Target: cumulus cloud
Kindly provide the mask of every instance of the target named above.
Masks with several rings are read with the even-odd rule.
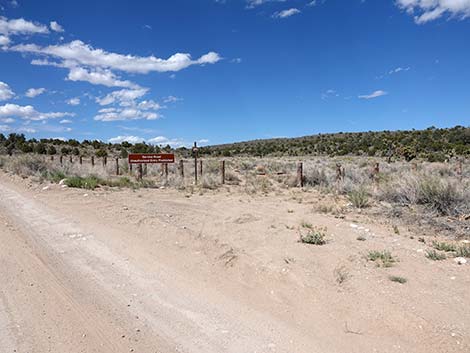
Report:
[[[377,90],[370,94],[366,95],[359,95],[358,98],[363,99],[371,99],[376,98],[378,97],[387,95],[388,93],[382,90]]]
[[[404,10],[409,14],[414,16],[414,19],[417,24],[423,24],[437,19],[445,15],[449,15],[451,17],[465,18],[470,16],[470,0],[397,0],[396,2],[397,6]]]
[[[220,54],[214,52],[210,52],[202,56],[198,60],[193,60],[190,54],[184,53],[177,53],[171,56],[167,59],[163,59],[153,56],[143,57],[131,55],[124,55],[116,53],[108,52],[102,49],[96,49],[78,40],[69,43],[58,45],[53,45],[42,47],[35,44],[22,44],[11,47],[10,50],[18,52],[43,55],[62,60],[66,62],[68,66],[72,66],[91,67],[105,69],[116,70],[129,73],[138,73],[145,74],[151,72],[174,72],[179,71],[193,65],[213,64],[221,60]]]
[[[72,98],[66,101],[68,102],[65,102],[69,105],[76,106],[80,104],[80,102],[81,102],[79,97],[74,97],[76,98]]]
[[[0,35],[0,46],[7,46],[10,42],[10,41],[9,37],[8,37],[4,35]]]
[[[14,93],[9,86],[9,85],[1,81],[0,82],[0,101],[7,100],[12,98],[16,95]]]
[[[134,101],[139,98],[145,95],[149,90],[144,88],[140,88],[138,89],[125,89],[111,92],[102,98],[97,98],[98,103],[103,106],[112,104],[116,102],[124,103],[125,104]]]
[[[17,117],[30,121],[38,121],[57,118],[60,118],[68,116],[74,116],[74,113],[60,112],[54,112],[42,113],[37,111],[34,107],[30,105],[24,106],[13,104],[6,104],[0,107],[0,118]]]
[[[139,86],[132,82],[127,80],[121,80],[116,77],[110,70],[102,69],[92,70],[88,70],[81,67],[71,67],[67,79],[71,81],[83,81],[88,82],[95,85],[103,85],[109,87],[120,87],[135,88]]]
[[[301,11],[299,9],[295,8],[291,8],[289,9],[283,10],[275,13],[273,16],[275,18],[285,18],[290,17],[294,15],[299,14]]]
[[[25,96],[30,97],[28,98],[33,98],[42,94],[47,90],[44,88],[31,88],[26,91]]]
[[[111,138],[107,141],[110,143],[117,144],[117,143],[128,142],[134,144],[143,142],[144,140],[143,138],[136,136],[119,136]]]
[[[50,27],[52,31],[59,32],[64,32],[64,30],[62,26],[55,21],[51,21],[50,23]]]
[[[109,122],[114,121],[137,120],[155,120],[161,117],[157,112],[141,110],[137,108],[132,107],[128,108],[116,108],[111,111],[111,110],[104,111],[100,111],[99,114],[94,117],[94,120],[98,121]]]
[[[71,124],[72,122],[73,121],[68,119],[64,119],[58,122],[61,124]]]
[[[5,36],[12,35],[19,35],[45,33],[49,32],[48,28],[44,25],[24,20],[23,18],[15,19],[8,19],[5,17],[0,16],[0,34],[7,35]]]

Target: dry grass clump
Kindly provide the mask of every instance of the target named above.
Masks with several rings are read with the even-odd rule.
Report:
[[[326,244],[326,239],[327,229],[323,227],[317,227],[312,225],[308,223],[303,222],[301,226],[304,230],[299,230],[299,241],[302,243],[317,245],[322,245]]]
[[[434,261],[439,261],[444,260],[448,257],[445,254],[437,252],[436,250],[427,250],[425,255],[426,257],[427,258]]]
[[[11,173],[19,175],[23,177],[36,176],[40,176],[47,172],[50,168],[47,163],[44,159],[38,156],[32,155],[20,155],[22,156],[7,158],[3,158],[2,167]]]
[[[369,195],[367,191],[364,187],[360,187],[359,189],[353,190],[348,193],[348,198],[352,205],[356,208],[357,208],[361,209],[366,207],[369,206]]]
[[[369,251],[367,255],[368,260],[374,262],[375,262],[378,267],[386,267],[384,268],[392,267],[395,262],[397,261],[388,250],[381,251],[377,251],[373,250],[375,251]]]

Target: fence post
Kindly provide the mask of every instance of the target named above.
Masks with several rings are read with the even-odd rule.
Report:
[[[379,180],[380,166],[378,162],[376,162],[373,169],[373,179],[378,185]]]
[[[303,168],[303,163],[301,162],[299,162],[297,168],[297,175],[298,185],[301,187],[305,186],[304,185]]]
[[[460,182],[462,181],[463,171],[463,163],[461,158],[458,162],[457,169],[457,174]]]
[[[203,172],[203,162],[201,159],[199,162],[199,174],[202,178]]]
[[[417,170],[417,163],[416,162],[412,162],[412,171],[416,172]]]
[[[168,179],[168,165],[166,162],[164,165],[165,177],[166,182]]]
[[[341,164],[337,163],[336,166],[336,181],[338,182],[343,180]]]
[[[184,164],[183,160],[180,160],[179,165],[179,170],[181,178],[184,178]]]
[[[62,166],[63,162],[63,157],[61,154],[59,158],[60,159],[60,163]]]
[[[91,156],[91,164],[93,168],[95,164],[94,156]]]
[[[107,156],[103,157],[102,163],[103,165],[103,167],[107,165],[107,157],[105,157]]]
[[[54,157],[52,154],[50,157],[51,162],[52,161],[54,161]]]
[[[83,156],[80,155],[79,160],[79,164],[82,165],[83,163]]]
[[[116,175],[119,175],[119,158],[115,158],[116,166]]]
[[[140,182],[143,178],[143,171],[142,164],[138,164],[137,173],[137,178]]]
[[[194,156],[194,170],[195,184],[197,184],[198,180],[198,172],[197,167],[198,151],[197,144],[195,141],[194,144],[192,151]]]
[[[224,184],[225,184],[225,160],[222,160],[221,163],[221,183]]]
[[[132,163],[128,163],[129,167],[129,173],[132,174],[133,170],[133,164]]]
[[[71,155],[69,157],[69,161],[72,165],[73,162],[73,159]]]

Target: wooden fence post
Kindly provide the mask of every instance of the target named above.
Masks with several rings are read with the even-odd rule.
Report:
[[[303,163],[301,162],[298,163],[297,171],[297,175],[298,185],[301,187],[305,186],[304,185],[303,168]]]
[[[129,173],[132,174],[133,170],[133,164],[132,163],[128,163],[129,167]]]
[[[460,181],[460,182],[462,181],[463,171],[463,163],[461,158],[458,162],[457,169],[457,174]]]
[[[60,161],[61,166],[63,163],[63,157],[64,156],[60,155],[59,159]]]
[[[195,184],[199,183],[198,182],[198,172],[197,168],[198,152],[197,144],[195,141],[194,144],[192,151],[194,156],[194,170]]]
[[[380,166],[378,162],[376,162],[373,169],[372,177],[376,184],[377,183],[378,185],[379,180]]]
[[[107,157],[105,157],[107,156],[103,157],[102,162],[104,168],[107,164]]]
[[[54,157],[52,154],[50,157],[51,162],[52,161],[54,161]]]
[[[164,165],[165,177],[166,182],[168,179],[168,165],[166,162]]]
[[[184,164],[183,160],[180,160],[179,165],[179,170],[181,178],[184,178]]]
[[[336,181],[338,182],[343,180],[342,171],[342,169],[341,164],[337,163],[336,166]]]
[[[143,178],[143,169],[142,164],[138,164],[137,173],[137,178],[140,182]]]
[[[73,162],[73,159],[71,155],[69,157],[69,161],[72,165]]]
[[[82,165],[83,163],[83,156],[80,155],[79,160],[79,164]]]
[[[222,160],[221,163],[221,183],[224,184],[225,184],[225,160]]]
[[[94,156],[91,156],[91,164],[93,168],[95,164]]]
[[[199,174],[202,178],[203,172],[203,162],[201,159],[199,162]]]
[[[119,169],[119,158],[115,158],[116,166],[116,175],[119,175],[120,170]]]

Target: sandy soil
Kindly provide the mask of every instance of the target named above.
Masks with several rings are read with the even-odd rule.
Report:
[[[470,265],[458,265],[451,259],[435,262],[425,258],[424,251],[430,247],[418,241],[419,235],[402,228],[399,236],[384,222],[368,219],[360,214],[349,214],[344,218],[314,213],[321,196],[311,192],[289,191],[279,195],[251,196],[229,190],[191,195],[172,190],[120,190],[102,189],[87,191],[46,184],[41,185],[0,173],[0,352],[121,352],[164,353],[171,352],[240,353],[297,352],[301,353],[432,352],[470,352]],[[328,227],[328,244],[321,246],[298,243],[301,222]],[[399,260],[392,268],[379,268],[364,257],[368,250],[390,250]],[[405,277],[409,282],[402,284],[389,281],[390,274]]]

